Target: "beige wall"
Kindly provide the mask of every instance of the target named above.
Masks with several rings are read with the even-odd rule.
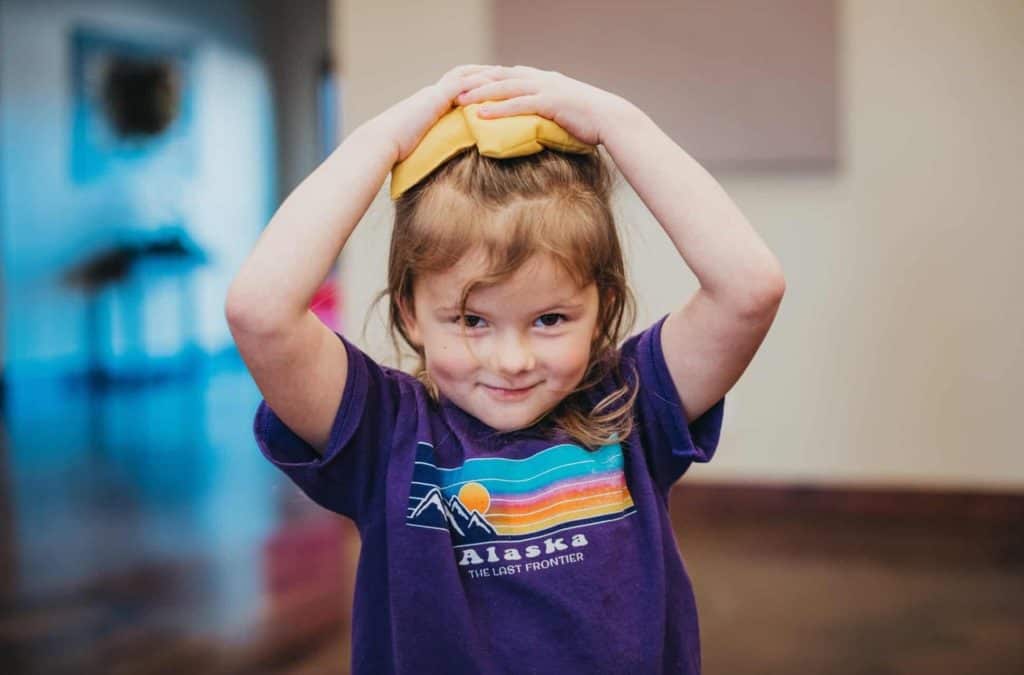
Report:
[[[894,5],[877,0],[849,1],[840,4],[841,170],[831,175],[717,176],[784,264],[789,289],[773,328],[750,368],[727,398],[725,427],[718,455],[711,464],[695,467],[686,480],[743,480],[1021,489],[1024,485],[1024,466],[1014,405],[1024,400],[1024,305],[1017,296],[1024,287],[1022,235],[1024,134],[1019,131],[1024,95],[1019,65],[1024,62],[1024,5],[1014,0],[965,2],[922,0]],[[490,5],[471,1],[430,3],[335,0],[335,40],[346,76],[344,110],[349,129],[460,62],[490,62]],[[674,308],[695,289],[695,280],[629,187],[621,192],[617,212],[628,231],[634,285],[642,302],[641,325]],[[370,296],[382,287],[391,205],[382,192],[342,258],[349,333],[357,338]],[[388,353],[372,323],[365,344],[378,357]]]

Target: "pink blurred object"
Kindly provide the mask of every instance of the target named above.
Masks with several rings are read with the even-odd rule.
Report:
[[[340,318],[341,306],[341,299],[335,276],[330,275],[318,289],[311,302],[310,308],[325,325],[337,332],[341,332]]]
[[[264,568],[266,589],[271,599],[279,599],[303,591],[308,591],[326,595],[344,592],[349,553],[346,530],[335,516],[314,516],[295,522],[285,523],[268,537],[264,544]]]
[[[350,621],[355,559],[352,549],[353,541],[358,547],[358,534],[340,518],[330,513],[282,523],[263,543],[263,580],[262,603],[256,629],[249,632],[247,638],[267,649],[278,650],[304,648],[313,640],[329,635],[338,635]]]

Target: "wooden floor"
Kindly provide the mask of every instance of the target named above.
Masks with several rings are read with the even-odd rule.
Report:
[[[359,538],[349,522],[313,507],[259,456],[249,430],[258,395],[238,368],[223,368],[192,380],[128,391],[85,392],[54,383],[9,392],[0,453],[0,674],[312,674],[348,672],[351,594]],[[1024,531],[1019,520],[873,514],[792,508],[721,508],[688,476],[676,489],[671,503],[680,546],[696,590],[700,614],[705,673],[863,675],[937,673],[1024,674]]]
[[[1021,555],[1021,530],[964,523],[814,517],[776,514],[767,518],[693,519],[676,531],[696,587],[701,621],[706,673],[820,673],[825,674],[1024,673],[1024,559]]]

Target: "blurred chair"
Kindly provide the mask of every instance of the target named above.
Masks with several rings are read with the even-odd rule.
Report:
[[[176,356],[188,364],[194,355],[191,331],[195,323],[195,307],[188,297],[188,278],[197,267],[208,262],[208,257],[183,227],[168,227],[152,232],[134,232],[122,234],[117,243],[92,252],[84,259],[72,265],[61,277],[65,286],[83,291],[86,296],[86,337],[88,353],[88,366],[83,376],[91,385],[102,385],[128,381],[134,382],[160,379],[168,374],[155,372],[143,359],[130,370],[112,368],[104,361],[104,352],[112,349],[114,332],[111,326],[101,326],[101,310],[105,290],[113,290],[115,299],[121,299],[125,324],[125,335],[136,337],[134,344],[145,344],[145,330],[143,317],[132,304],[131,291],[142,291],[138,295],[144,298],[149,287],[163,282],[169,277],[177,279],[178,303],[182,325],[182,339]],[[145,266],[145,274],[135,273]]]

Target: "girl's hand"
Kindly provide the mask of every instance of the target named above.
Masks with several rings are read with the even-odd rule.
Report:
[[[614,120],[616,112],[629,104],[625,99],[591,85],[575,80],[555,71],[546,71],[526,66],[503,67],[495,66],[486,71],[488,81],[476,82],[468,92],[457,95],[456,102],[461,105],[486,101],[495,101],[480,107],[477,112],[482,119],[534,113],[553,121],[581,141],[595,145],[602,143],[606,126]]]
[[[493,81],[498,76],[494,66],[478,65],[460,65],[448,71],[434,84],[424,87],[405,99],[393,105],[375,118],[371,122],[395,143],[394,163],[407,157],[434,123],[452,108],[454,98],[463,92]]]

